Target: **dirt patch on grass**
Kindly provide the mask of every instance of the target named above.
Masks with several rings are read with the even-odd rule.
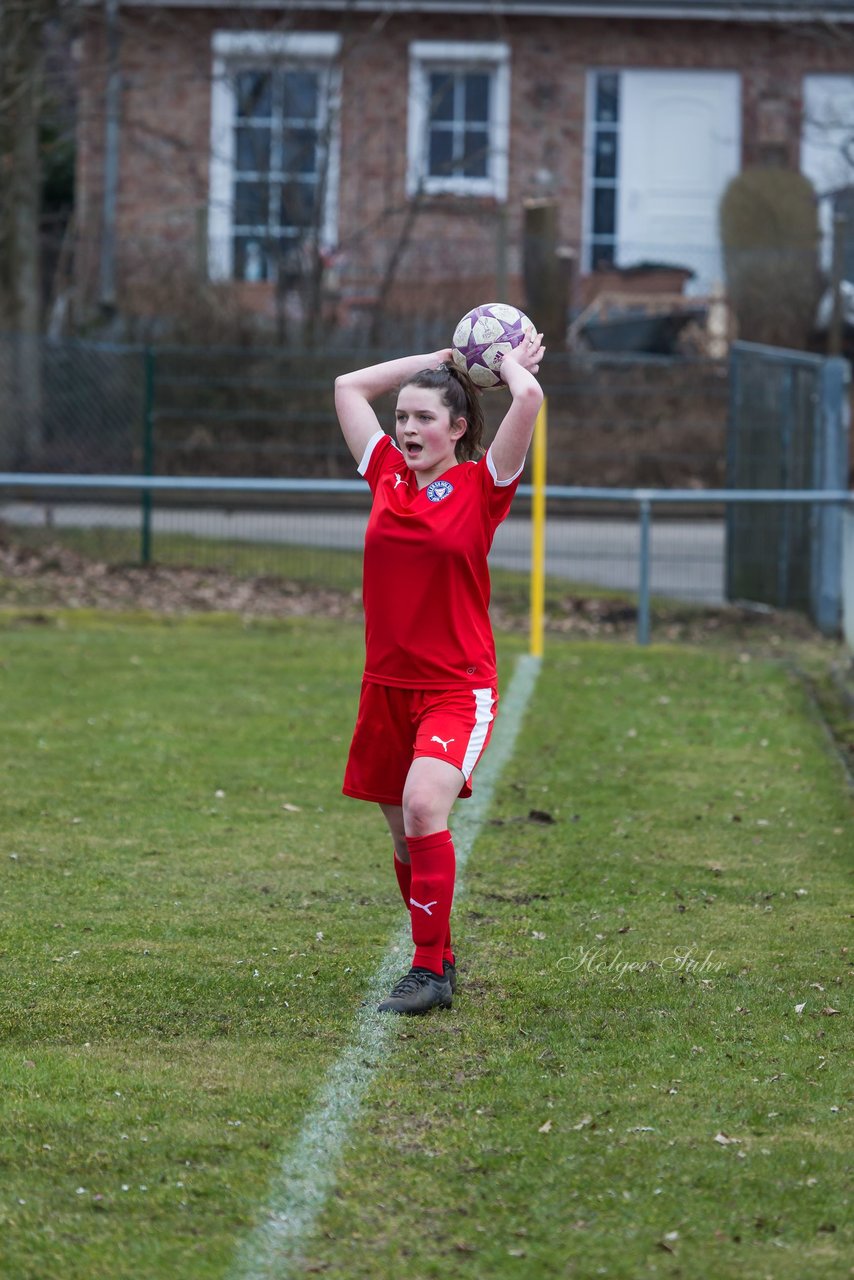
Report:
[[[249,617],[319,616],[357,622],[362,618],[361,592],[290,581],[277,575],[242,575],[214,568],[120,565],[92,559],[59,543],[35,548],[16,543],[0,530],[0,606],[19,608],[85,608],[122,611],[137,610],[167,615],[228,611]],[[656,641],[704,643],[735,643],[779,654],[789,645],[823,643],[806,617],[760,607],[712,608],[674,602],[653,602],[652,635]],[[575,638],[609,638],[635,641],[638,609],[630,597],[583,595],[568,590],[565,594],[550,592],[546,607],[547,631]],[[525,633],[528,628],[527,599],[496,591],[491,609],[494,625],[499,630]]]
[[[0,605],[51,608],[88,608],[110,610],[139,610],[170,615],[205,612],[232,612],[247,616],[325,616],[351,620],[361,617],[360,593],[294,583],[275,576],[240,576],[216,569],[158,566],[123,566],[90,559],[58,544],[39,549],[28,548],[4,541],[0,534]]]

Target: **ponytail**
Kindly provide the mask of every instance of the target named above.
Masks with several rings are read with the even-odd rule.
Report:
[[[467,423],[466,431],[455,443],[455,455],[458,462],[475,460],[485,452],[482,442],[485,423],[478,392],[468,373],[450,362],[445,362],[434,369],[424,369],[410,377],[402,385],[411,385],[440,391],[442,402],[449,410],[452,421],[463,416]]]

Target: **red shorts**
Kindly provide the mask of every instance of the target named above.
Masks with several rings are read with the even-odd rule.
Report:
[[[355,798],[391,805],[401,805],[405,782],[413,760],[420,757],[433,757],[445,760],[460,770],[464,781],[459,794],[464,799],[471,795],[470,777],[491,736],[499,696],[495,687],[428,691],[387,686],[363,680],[358,715],[344,778],[343,793]]]

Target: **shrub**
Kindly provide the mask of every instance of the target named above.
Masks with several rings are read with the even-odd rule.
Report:
[[[737,320],[739,337],[745,340],[803,349],[812,328],[821,285],[817,254],[819,234],[816,198],[812,185],[803,175],[787,169],[746,169],[729,183],[720,204],[720,227],[729,300]]]

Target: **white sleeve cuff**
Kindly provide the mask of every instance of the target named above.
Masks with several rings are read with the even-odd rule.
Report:
[[[369,440],[357,469],[359,474],[364,476],[368,468],[372,454],[377,445],[383,438],[385,434],[382,430],[377,430]]]
[[[525,463],[524,459],[522,464],[514,475],[504,480],[499,480],[492,455],[491,446],[486,455],[486,463],[494,482],[497,487],[505,487],[513,483],[521,474],[524,468]]]

